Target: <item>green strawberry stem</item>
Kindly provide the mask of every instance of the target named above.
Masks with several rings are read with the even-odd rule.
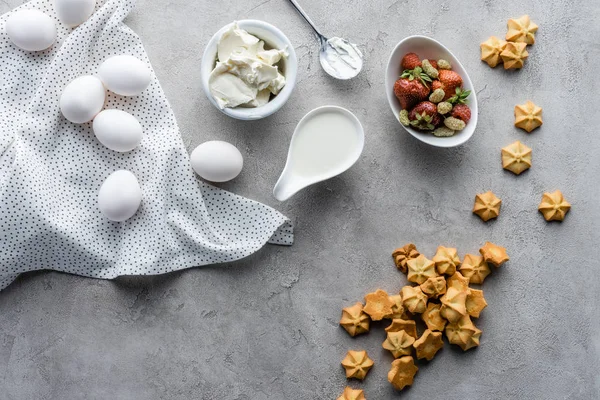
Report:
[[[455,95],[448,99],[447,102],[448,102],[454,105],[459,104],[466,104],[468,96],[471,94],[471,90],[463,90],[459,87],[458,86],[455,90]]]
[[[403,78],[407,78],[411,81],[412,81],[416,78],[420,80],[420,81],[425,87],[429,88],[427,82],[432,82],[431,78],[425,73],[423,71],[421,67],[416,67],[415,69],[411,70],[404,70],[401,76],[399,77]]]

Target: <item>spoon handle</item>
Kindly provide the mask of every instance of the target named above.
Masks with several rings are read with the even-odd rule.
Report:
[[[310,18],[306,13],[295,0],[289,0],[290,2],[312,28],[316,33],[319,37],[320,40],[324,40],[325,38],[324,36],[315,25]]]

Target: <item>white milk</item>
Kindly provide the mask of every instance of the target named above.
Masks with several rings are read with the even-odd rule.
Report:
[[[291,156],[290,173],[308,178],[319,176],[338,168],[354,155],[359,144],[355,123],[345,115],[335,110],[318,114],[300,126],[295,136],[290,155]]]
[[[313,110],[302,119],[295,130],[290,147],[286,166],[274,190],[275,197],[280,200],[285,200],[301,189],[309,185],[335,176],[343,172],[355,163],[362,151],[364,143],[364,135],[362,127],[358,119],[348,110],[333,106],[325,106]]]

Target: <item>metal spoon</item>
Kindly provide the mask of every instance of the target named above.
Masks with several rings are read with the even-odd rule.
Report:
[[[295,0],[289,0],[290,2],[312,28],[316,33],[321,46],[319,58],[322,67],[328,74],[335,78],[344,80],[353,78],[361,71],[363,64],[363,56],[357,46],[346,39],[335,37],[329,39],[323,35],[304,11]]]

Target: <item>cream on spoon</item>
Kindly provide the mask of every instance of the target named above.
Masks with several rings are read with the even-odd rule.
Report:
[[[295,0],[289,0],[296,9],[314,30],[321,44],[320,57],[320,62],[324,70],[330,75],[335,78],[345,80],[353,78],[361,71],[363,64],[363,55],[356,45],[343,38],[338,37],[326,38],[316,27],[312,21]]]

